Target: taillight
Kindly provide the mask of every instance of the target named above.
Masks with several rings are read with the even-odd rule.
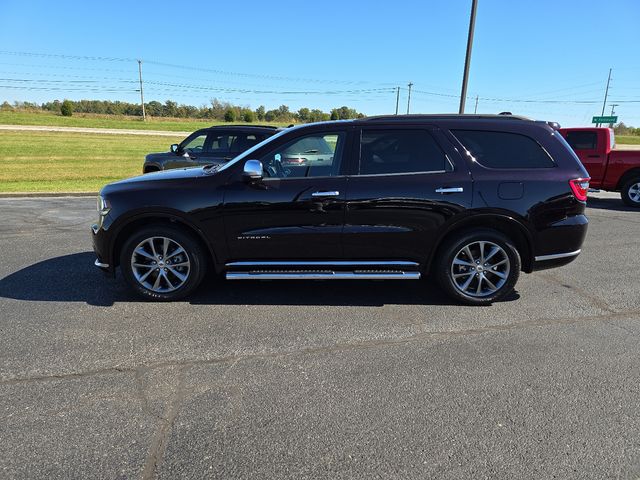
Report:
[[[587,196],[589,185],[590,178],[579,178],[577,179],[573,179],[569,181],[570,186],[573,193],[577,200],[582,201],[587,201]]]

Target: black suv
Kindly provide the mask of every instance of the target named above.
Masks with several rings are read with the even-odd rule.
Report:
[[[172,144],[169,152],[155,153],[148,154],[143,165],[143,174],[161,170],[186,167],[203,166],[213,164],[218,164],[226,162],[277,132],[278,128],[269,126],[227,125],[223,126],[215,126],[195,131],[179,144]]]
[[[512,292],[520,273],[567,264],[578,256],[587,228],[585,210],[588,174],[562,136],[550,124],[512,116],[406,115],[311,124],[287,129],[260,143],[224,165],[159,172],[110,184],[102,189],[98,205],[99,222],[92,227],[97,266],[113,274],[118,264],[127,283],[143,297],[154,300],[174,300],[189,294],[199,285],[208,267],[232,280],[263,279],[418,279],[425,275],[436,280],[451,297],[468,304],[489,304]],[[288,151],[311,156],[312,160],[294,162]]]

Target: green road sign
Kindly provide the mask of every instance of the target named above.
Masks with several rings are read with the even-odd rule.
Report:
[[[604,124],[615,123],[617,122],[618,118],[617,116],[594,116],[592,119],[592,123],[596,124],[600,123]]]

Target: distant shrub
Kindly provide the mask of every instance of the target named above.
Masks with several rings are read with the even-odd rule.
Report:
[[[73,105],[71,101],[69,100],[64,100],[61,105],[60,110],[62,115],[65,116],[69,116],[69,117],[73,115]]]
[[[253,122],[255,118],[254,113],[253,111],[247,109],[243,111],[243,116],[242,114],[243,121],[249,123]]]
[[[234,122],[236,119],[236,112],[232,109],[228,109],[225,111],[224,118],[225,122]]]

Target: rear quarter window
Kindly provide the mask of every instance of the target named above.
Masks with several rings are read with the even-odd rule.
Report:
[[[496,169],[516,169],[549,168],[554,167],[555,163],[543,148],[534,140],[526,135],[504,132],[468,130],[450,130],[454,135],[479,164],[486,167]]]

